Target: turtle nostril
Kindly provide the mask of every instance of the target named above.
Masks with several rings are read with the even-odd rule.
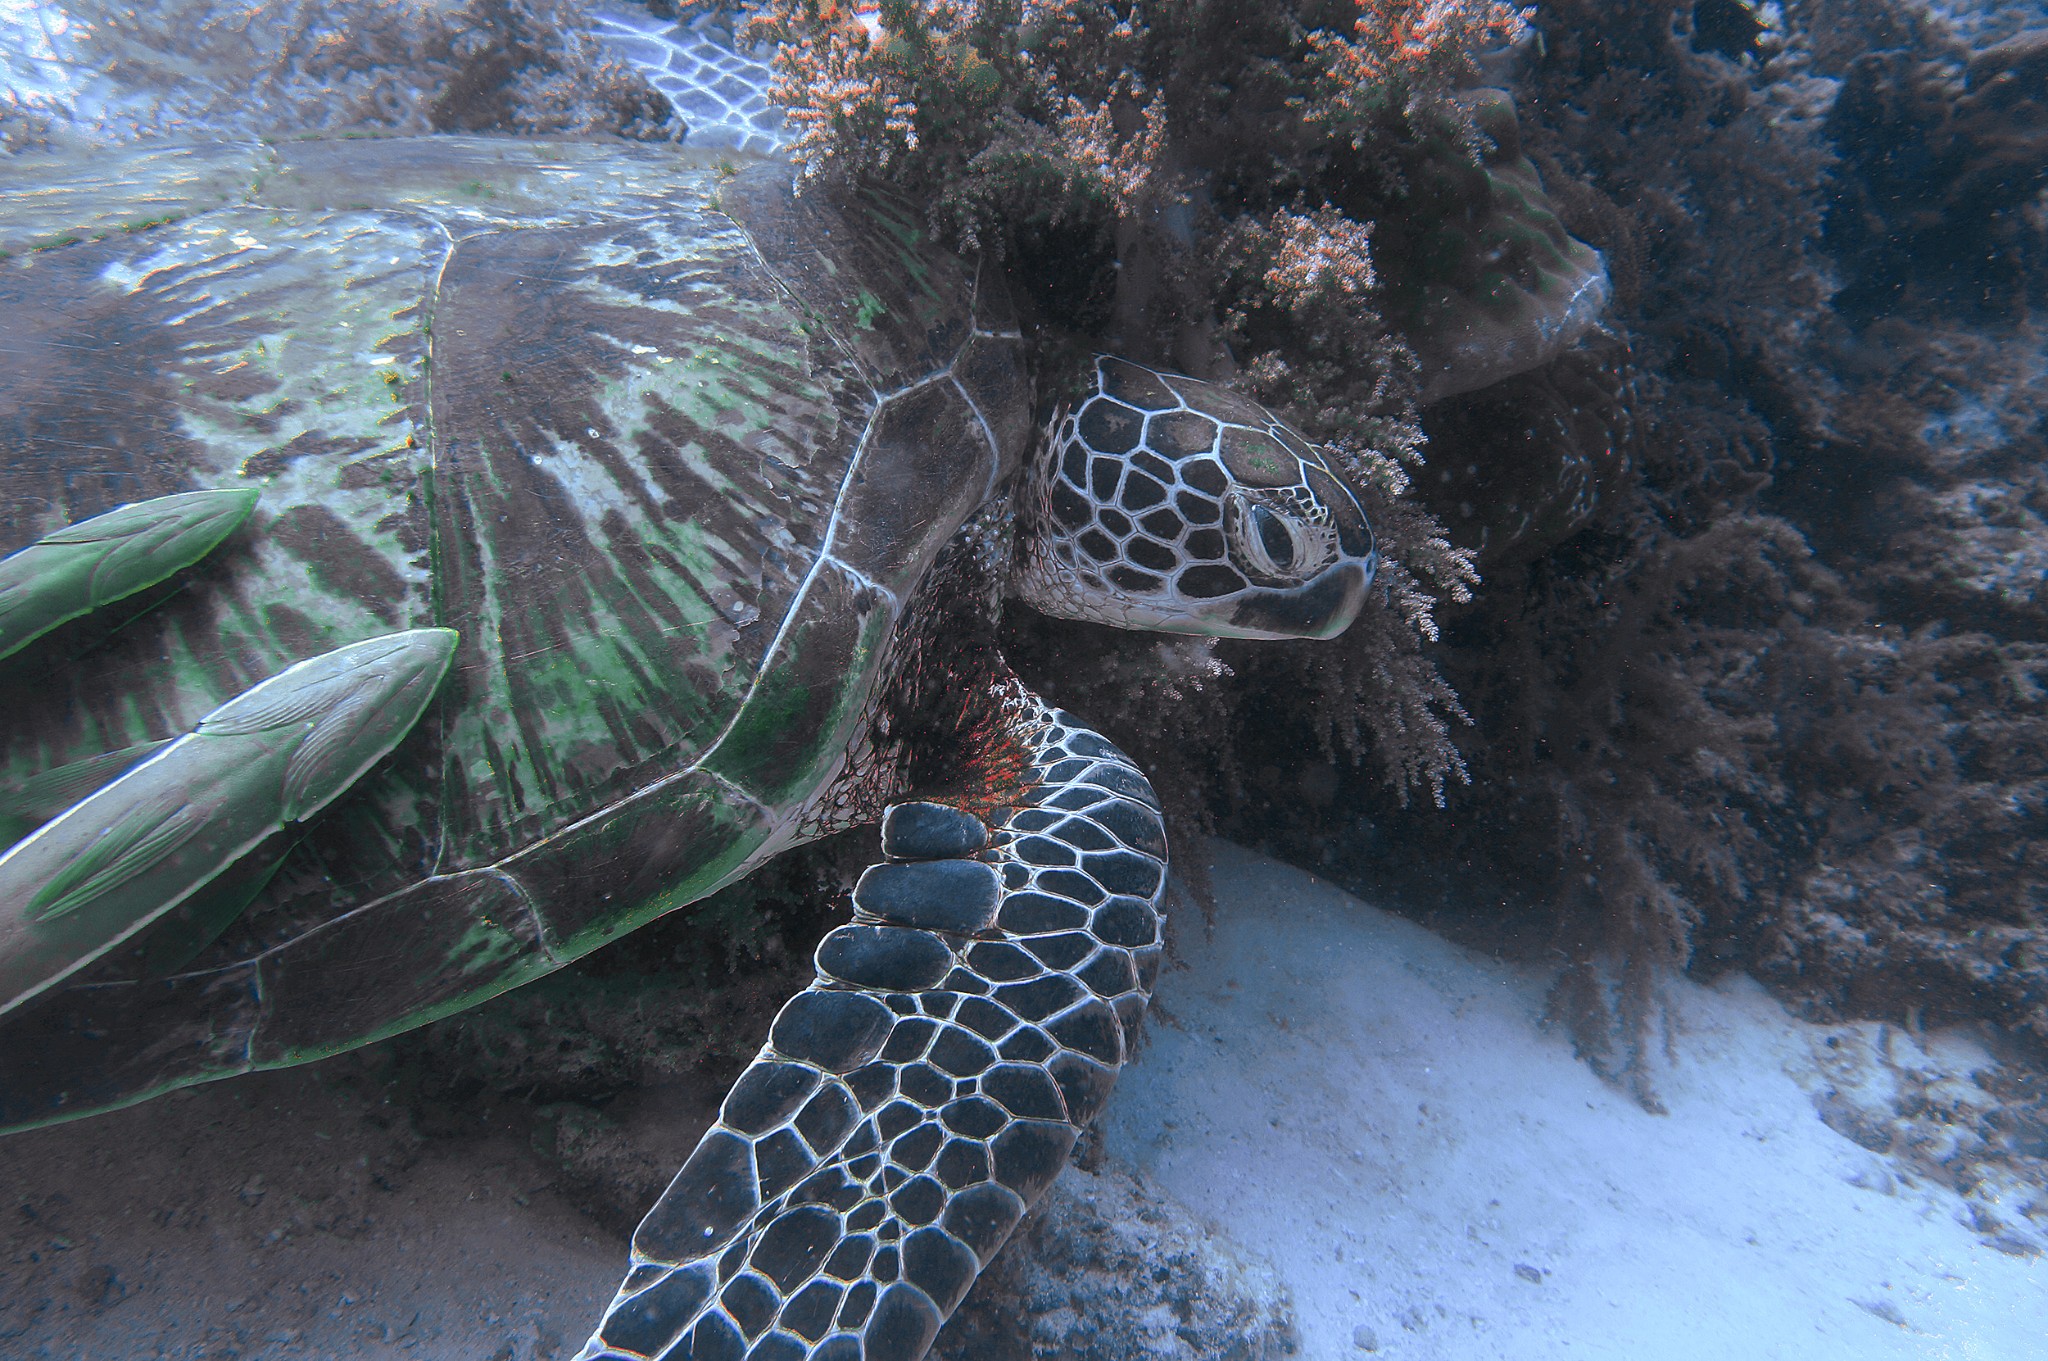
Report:
[[[1273,566],[1283,572],[1290,570],[1294,565],[1295,551],[1294,537],[1282,519],[1263,507],[1254,505],[1252,509],[1252,519],[1261,544]]]

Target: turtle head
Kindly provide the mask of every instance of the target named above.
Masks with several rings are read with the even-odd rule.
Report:
[[[1212,384],[1152,370],[1124,360],[1099,355],[1087,391],[1056,413],[1023,496],[1018,596],[1044,613],[1127,628],[1245,638],[1332,638],[1347,627],[1360,609],[1377,563],[1373,537],[1359,505],[1311,444],[1258,403]]]

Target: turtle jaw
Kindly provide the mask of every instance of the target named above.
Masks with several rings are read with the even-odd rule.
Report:
[[[1295,587],[1252,587],[1219,599],[1192,601],[1182,598],[1170,604],[1124,595],[1106,610],[1031,603],[1059,616],[1081,618],[1126,629],[1221,638],[1260,640],[1332,639],[1343,633],[1360,613],[1377,566],[1376,553],[1362,558],[1345,557]]]
[[[1376,567],[1376,554],[1361,560],[1344,558],[1301,585],[1290,589],[1256,587],[1233,599],[1228,627],[1217,631],[1219,636],[1258,639],[1332,639],[1345,631],[1361,610]]]

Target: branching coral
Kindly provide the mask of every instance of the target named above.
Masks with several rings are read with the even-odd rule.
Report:
[[[1357,17],[1348,34],[1332,29],[1312,30],[1305,36],[1321,89],[1306,111],[1309,118],[1346,134],[1354,149],[1365,149],[1376,137],[1377,125],[1387,109],[1401,106],[1416,93],[1446,91],[1462,83],[1473,55],[1513,42],[1521,36],[1528,12],[1501,3],[1459,4],[1452,0],[1359,0]]]
[[[929,169],[955,172],[1022,118],[1059,139],[1057,150],[1074,164],[1132,185],[1167,163],[1170,139],[1190,148],[1215,139],[1189,115],[1243,116],[1256,110],[1231,109],[1248,77],[1260,94],[1293,105],[1304,128],[1343,132],[1361,150],[1386,110],[1453,89],[1469,75],[1474,54],[1519,37],[1524,13],[1499,0],[1296,0],[1253,8],[1197,0],[1189,4],[1123,0],[774,0],[756,21],[755,33],[781,41],[779,97],[804,133],[798,150],[814,174],[834,162],[875,169],[910,151],[941,159]]]
[[[1774,891],[1775,833],[1790,803],[1770,715],[1732,699],[1791,657],[1815,658],[1846,607],[1812,603],[1840,597],[1795,528],[1749,509],[1772,461],[1770,430],[1715,381],[1758,356],[1793,357],[1825,292],[1810,255],[1777,247],[1817,235],[1820,166],[1810,87],[1781,71],[1750,74],[1692,54],[1671,15],[1587,3],[1545,8],[1545,49],[1522,93],[1537,115],[1528,154],[1560,196],[1562,222],[1524,238],[1573,273],[1566,223],[1617,259],[1628,347],[1610,344],[1432,410],[1426,503],[1458,525],[1459,542],[1486,553],[1487,594],[1453,618],[1443,663],[1479,724],[1467,745],[1474,785],[1454,824],[1374,816],[1413,858],[1467,865],[1518,886],[1548,923],[1537,931],[1567,964],[1554,1001],[1589,1058],[1653,1103],[1648,1050],[1660,974],[1686,964],[1700,941]],[[1374,876],[1374,835],[1328,835],[1327,815],[1313,816],[1311,845],[1336,872]],[[1382,216],[1372,244],[1383,276],[1396,254],[1405,220]],[[1506,126],[1490,150],[1500,168],[1523,163]],[[1731,248],[1702,230],[1702,210],[1744,243]],[[1772,175],[1785,184],[1766,215],[1752,211]],[[1452,181],[1441,201],[1486,201]],[[1398,321],[1404,300],[1383,294],[1374,300]],[[1401,255],[1427,261],[1431,250],[1411,244]],[[1402,182],[1433,183],[1429,164]],[[1570,111],[1601,107],[1598,121]]]
[[[883,173],[912,183],[939,205],[936,216],[964,239],[1015,245],[1017,224],[1094,216],[1112,220],[1117,267],[1111,338],[1126,352],[1151,352],[1201,374],[1229,364],[1209,333],[1215,277],[1196,245],[1239,230],[1298,237],[1304,220],[1359,259],[1372,222],[1382,226],[1380,277],[1398,303],[1398,329],[1424,352],[1431,395],[1468,389],[1532,366],[1574,342],[1602,307],[1606,281],[1597,258],[1560,228],[1518,143],[1512,106],[1500,91],[1468,91],[1477,55],[1520,37],[1523,13],[1497,0],[1300,0],[1262,6],[998,0],[851,6],[817,0],[784,0],[759,21],[758,31],[782,40],[777,95],[788,107],[808,173]]]

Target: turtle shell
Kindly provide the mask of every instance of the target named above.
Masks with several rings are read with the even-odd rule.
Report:
[[[468,137],[109,148],[85,163],[18,157],[0,167],[0,554],[122,503],[208,486],[261,489],[251,522],[195,569],[0,662],[0,788],[71,761],[186,731],[211,708],[299,659],[394,630],[442,624],[461,633],[454,671],[412,737],[307,829],[247,914],[172,978],[142,978],[113,960],[9,1020],[37,1028],[36,1058],[0,1061],[0,1125],[37,1121],[252,1067],[297,1063],[441,1016],[534,977],[734,878],[795,838],[804,806],[836,776],[878,682],[892,631],[939,549],[1017,464],[1030,434],[1027,383],[1002,291],[926,240],[901,203],[792,193],[786,164],[733,165],[669,147]]]

